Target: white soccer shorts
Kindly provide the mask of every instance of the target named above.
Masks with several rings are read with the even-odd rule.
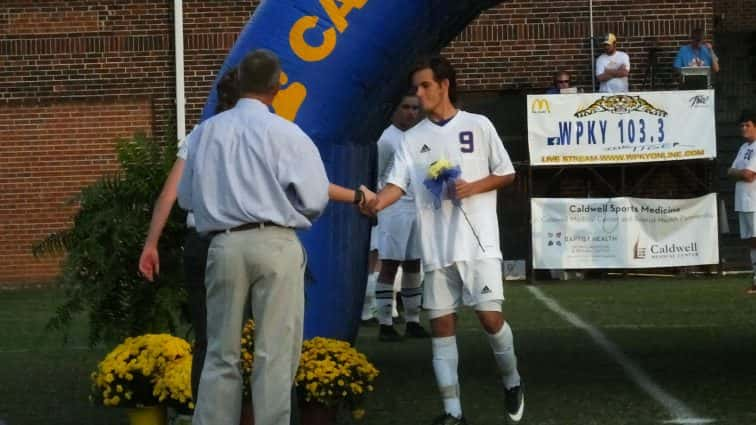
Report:
[[[379,246],[378,242],[379,238],[379,229],[378,225],[376,225],[371,227],[370,236],[370,245],[369,250],[371,251],[378,250],[378,246]]]
[[[752,212],[738,212],[739,225],[740,231],[740,238],[745,239],[756,238],[756,213]]]
[[[446,267],[427,272],[424,277],[423,308],[430,310],[456,310],[460,305],[471,306],[493,302],[502,302],[504,297],[501,260],[496,258],[485,258],[472,261],[458,262]]]
[[[379,224],[379,233],[378,244],[379,258],[382,260],[391,260],[400,261],[420,259],[422,251],[419,234],[419,230],[417,222],[417,215],[414,209],[400,208],[394,208],[390,207],[380,213],[378,218]]]

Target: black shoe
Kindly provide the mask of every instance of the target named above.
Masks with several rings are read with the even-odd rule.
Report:
[[[393,342],[402,340],[402,336],[396,331],[392,325],[380,325],[379,332],[378,336],[380,341],[389,342]]]
[[[519,385],[512,388],[505,390],[505,398],[507,414],[510,420],[515,423],[520,421],[524,412],[524,393],[522,389],[522,385]]]
[[[434,419],[431,425],[467,425],[467,421],[463,418],[457,418],[447,413],[446,413]]]
[[[417,322],[407,322],[406,324],[404,336],[408,338],[430,338],[431,335]]]
[[[378,326],[379,323],[377,319],[375,318],[370,318],[372,319],[361,320],[361,326],[369,327],[373,327]]]

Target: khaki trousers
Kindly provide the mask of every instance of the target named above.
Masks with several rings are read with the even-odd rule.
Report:
[[[255,323],[255,355],[252,379],[252,397],[256,425],[289,425],[291,412],[291,390],[298,367],[302,342],[304,307],[304,272],[306,260],[303,248],[293,230],[274,226],[243,231],[222,233],[215,236],[210,244],[206,270],[208,347],[202,372],[192,425],[238,425],[241,411],[242,380],[240,369],[241,331],[247,293],[251,290],[251,305]]]

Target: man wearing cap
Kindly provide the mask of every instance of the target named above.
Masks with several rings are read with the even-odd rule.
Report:
[[[630,63],[629,56],[624,52],[616,50],[616,36],[612,33],[607,33],[603,38],[602,42],[605,52],[596,59],[596,76],[600,83],[599,92],[606,93],[623,93],[629,91],[628,77],[630,69]]]
[[[673,65],[674,69],[679,72],[682,67],[710,67],[711,71],[715,73],[719,71],[719,64],[717,55],[714,52],[711,43],[703,41],[703,30],[699,28],[695,28],[691,33],[690,43],[681,47],[678,52]]]

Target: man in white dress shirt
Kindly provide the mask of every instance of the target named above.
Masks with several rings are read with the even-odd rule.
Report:
[[[200,381],[193,425],[237,425],[240,417],[242,380],[239,368],[241,327],[246,297],[251,288],[252,310],[256,321],[255,340],[255,367],[251,378],[255,420],[257,425],[288,425],[290,421],[290,391],[298,367],[303,333],[305,254],[294,230],[309,228],[325,208],[329,198],[329,183],[317,147],[298,126],[270,112],[269,107],[278,91],[281,69],[277,58],[271,51],[257,50],[246,56],[239,66],[239,88],[241,97],[234,108],[208,119],[195,129],[195,142],[189,145],[185,169],[179,185],[178,196],[180,206],[194,212],[197,231],[212,236],[206,269],[208,349]]]

